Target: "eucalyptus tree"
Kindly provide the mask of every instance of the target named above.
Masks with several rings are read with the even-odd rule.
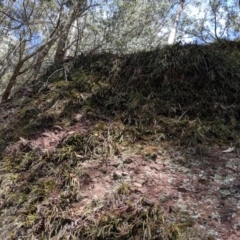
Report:
[[[61,14],[63,14],[62,19],[64,19],[64,21],[62,21],[62,31],[58,41],[55,57],[55,62],[58,62],[63,60],[68,52],[67,50],[71,47],[74,37],[76,33],[77,21],[79,18],[83,17],[90,8],[95,7],[99,5],[96,1],[82,0],[68,0],[62,2],[65,7]],[[69,38],[70,35],[70,40]]]
[[[197,0],[172,0],[166,1],[152,0],[30,0],[2,0],[0,11],[0,84],[6,83],[2,96],[2,102],[7,100],[14,86],[22,85],[37,79],[42,70],[43,63],[49,59],[53,62],[58,63],[70,56],[75,56],[82,52],[90,52],[109,51],[115,53],[126,53],[150,49],[164,43],[173,44],[176,39],[185,35],[199,39],[204,42],[210,41],[224,37],[238,36],[240,28],[240,18],[235,0],[230,1],[218,0],[201,1]]]
[[[192,0],[190,4],[186,6],[185,13],[189,13],[193,12],[193,14],[184,14],[180,28],[180,31],[184,33],[189,38],[201,43],[207,43],[215,41],[224,38],[231,39],[235,39],[240,37],[240,11],[239,6],[240,2],[235,0],[230,1],[224,0],[210,0],[205,2],[197,0]]]
[[[169,24],[169,19],[168,19],[172,3],[155,0],[146,1],[146,0],[133,1],[119,0],[96,0],[91,3],[91,8],[84,12],[79,12],[78,15],[74,12],[77,2],[70,3],[63,13],[65,21],[65,31],[58,43],[57,49],[55,57],[55,61],[61,60],[65,57],[69,55],[75,56],[81,52],[87,52],[106,51],[126,53],[134,51],[145,50],[155,47],[167,39],[168,32],[165,26]]]
[[[111,1],[105,1],[97,8],[91,10],[86,16],[85,21],[91,24],[82,24],[86,27],[83,32],[85,32],[82,43],[85,46],[92,41],[93,45],[99,50],[107,50],[120,53],[127,53],[135,51],[148,50],[158,45],[164,41],[166,41],[168,31],[166,31],[166,26],[168,23],[168,16],[171,10],[171,2],[167,1],[151,0],[148,1],[144,0],[133,1],[121,0],[113,0]]]
[[[186,0],[179,0],[178,2],[178,6],[176,11],[176,15],[174,21],[173,26],[169,35],[168,40],[168,44],[173,44],[175,42],[176,36],[178,29],[179,24],[184,7],[185,1]]]
[[[40,16],[40,11],[37,5],[36,1],[32,1],[3,1],[2,6],[0,12],[1,25],[1,29],[4,33],[5,38],[7,37],[13,39],[9,44],[6,52],[4,56],[2,56],[2,60],[4,64],[1,69],[1,79],[3,78],[6,72],[6,68],[12,72],[9,78],[7,86],[2,96],[2,101],[7,100],[11,90],[16,82],[17,77],[27,72],[30,68],[31,63],[29,61],[33,56],[43,48],[36,48],[35,41],[37,37],[37,27],[39,23],[36,23],[36,19]],[[11,64],[9,63],[11,58]]]
[[[9,46],[3,57],[4,64],[1,68],[0,72],[1,82],[6,72],[6,66],[9,67],[10,60],[14,54],[14,58],[11,67],[11,73],[6,87],[2,95],[2,102],[6,101],[8,98],[14,85],[16,85],[17,81],[22,74],[24,74],[24,82],[20,82],[23,84],[30,80],[37,77],[44,60],[49,54],[49,52],[55,53],[54,60],[59,61],[63,59],[67,50],[65,43],[67,41],[68,35],[74,21],[92,6],[91,1],[85,0],[70,0],[66,1],[62,0],[43,1],[35,0],[29,0],[9,1],[5,0],[1,2],[0,18],[1,24],[1,30],[5,31],[5,35],[14,38],[13,46]]]

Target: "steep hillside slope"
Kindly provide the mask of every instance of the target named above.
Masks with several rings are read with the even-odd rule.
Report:
[[[239,111],[239,87],[240,71],[238,49],[238,43],[223,42],[207,46],[189,45],[182,46],[178,44],[153,51],[119,56],[112,54],[103,54],[84,56],[61,63],[68,65],[70,72],[65,73],[59,70],[62,66],[52,66],[39,81],[15,94],[9,102],[1,105],[0,138],[1,159],[0,164],[0,239],[7,239],[239,239],[240,218],[239,209]]]

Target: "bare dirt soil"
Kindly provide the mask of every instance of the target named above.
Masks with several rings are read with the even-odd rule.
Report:
[[[69,207],[66,214],[69,218],[77,220],[86,209],[86,206],[92,201],[100,201],[109,199],[118,191],[127,191],[129,200],[137,202],[144,197],[149,204],[157,203],[161,203],[166,214],[170,216],[172,212],[185,211],[189,213],[196,223],[196,227],[201,230],[201,236],[206,236],[210,234],[218,240],[240,240],[240,158],[237,152],[233,151],[228,152],[224,152],[229,146],[221,147],[215,145],[208,148],[200,146],[192,149],[182,149],[169,142],[158,143],[141,141],[125,147],[121,147],[120,154],[109,158],[96,159],[95,161],[85,161],[81,163],[84,174],[79,178],[72,175],[79,187],[77,198],[78,202]],[[30,141],[31,145],[42,149],[45,151],[54,151],[54,148],[65,138],[75,133],[86,133],[94,122],[86,121],[81,121],[81,115],[76,115],[77,123],[69,128],[64,129],[56,125],[53,131],[47,131],[43,133],[38,137]],[[124,206],[121,206],[121,199],[116,203],[114,209],[109,209],[109,211],[125,211]],[[57,201],[59,196],[57,190],[53,198]]]

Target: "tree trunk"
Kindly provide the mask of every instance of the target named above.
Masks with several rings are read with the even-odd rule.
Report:
[[[41,69],[42,65],[43,62],[49,51],[55,42],[56,40],[56,38],[54,38],[49,42],[48,43],[41,53],[40,52],[36,62],[34,66],[34,75],[33,79],[36,80]]]
[[[31,66],[22,71],[21,70],[22,67],[26,61],[27,61],[38,53],[40,54],[39,57],[38,62],[40,65],[38,66],[34,65],[36,66],[35,73],[39,71],[43,60],[47,53],[45,52],[44,54],[45,47],[47,46],[46,50],[48,52],[50,48],[56,40],[57,36],[57,33],[55,37],[51,37],[53,38],[45,44],[40,47],[34,52],[22,59],[20,59],[15,68],[13,73],[3,94],[1,100],[1,102],[6,102],[10,94],[12,89],[16,82],[18,76],[22,74],[34,66]],[[41,55],[42,54],[44,55]]]
[[[69,46],[67,48],[66,52],[65,57],[70,57],[71,55],[73,56],[76,51],[73,52],[71,49],[71,48],[73,44],[75,39],[76,39],[77,31],[77,19],[75,19],[72,25],[72,26],[69,31]]]
[[[2,103],[7,101],[8,98],[14,85],[15,85],[17,78],[20,74],[20,71],[22,67],[24,62],[22,61],[20,62],[19,62],[15,68],[13,73],[5,90],[2,96],[1,101]]]
[[[56,63],[62,62],[64,59],[66,54],[67,46],[67,42],[69,33],[72,25],[74,21],[75,16],[74,15],[75,11],[74,13],[73,11],[72,16],[71,15],[69,21],[66,25],[65,29],[62,30],[62,34],[61,34],[57,45],[57,49],[55,54],[54,61]]]
[[[56,52],[55,57],[54,59],[55,63],[62,62],[64,59],[66,55],[68,47],[68,40],[69,36],[71,39],[71,27],[80,16],[91,7],[95,5],[84,6],[89,1],[83,0],[79,0],[74,2],[70,13],[67,15],[69,16],[67,21],[65,27],[63,27],[61,35],[58,43]]]
[[[178,27],[182,12],[183,12],[184,4],[185,0],[179,0],[179,4],[176,14],[176,16],[175,20],[174,25],[170,33],[168,40],[168,44],[174,44],[175,40]]]
[[[57,45],[57,48],[54,60],[55,63],[61,62],[64,58],[65,57],[65,53],[66,49],[65,51],[66,46],[65,45],[67,44],[65,44],[67,40],[67,34],[64,33],[60,38]]]

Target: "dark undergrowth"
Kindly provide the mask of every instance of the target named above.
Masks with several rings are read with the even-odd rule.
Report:
[[[87,56],[80,56],[74,60],[68,60],[70,71],[67,82],[60,66],[51,66],[40,81],[32,87],[31,95],[16,93],[9,102],[2,105],[5,120],[0,127],[0,148],[1,152],[0,175],[1,192],[0,190],[1,232],[5,239],[167,239],[197,239],[198,234],[190,217],[184,213],[180,213],[167,217],[160,205],[150,204],[143,198],[133,204],[127,196],[127,188],[119,194],[124,211],[120,212],[113,211],[114,195],[100,202],[93,201],[84,214],[76,219],[66,212],[76,201],[77,190],[84,174],[81,167],[81,161],[94,160],[119,155],[122,147],[141,141],[161,142],[170,140],[185,147],[200,144],[232,144],[238,147],[238,141],[240,104],[239,100],[240,90],[239,42],[221,41],[210,45],[202,46],[192,44],[184,45],[178,44],[157,49],[150,52],[143,52],[121,56],[107,53]],[[80,112],[86,121],[90,119],[92,125],[87,133],[65,136],[53,152],[34,147],[30,140],[36,138],[45,130],[52,130],[56,127],[65,129],[72,126],[76,123],[74,116]],[[211,239],[206,236],[199,239]]]

